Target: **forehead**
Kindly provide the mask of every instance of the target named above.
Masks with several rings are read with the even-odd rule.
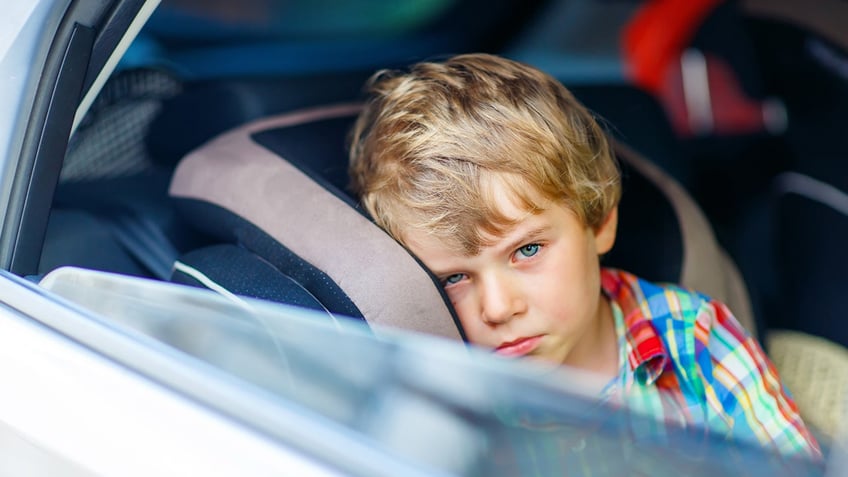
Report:
[[[438,275],[451,272],[466,271],[485,264],[492,260],[499,260],[508,255],[512,255],[516,249],[529,243],[554,240],[574,234],[582,233],[586,230],[576,215],[565,205],[553,203],[550,207],[532,215],[522,214],[520,219],[502,234],[486,236],[491,240],[472,253],[450,240],[431,234],[410,235],[407,242],[407,247],[434,273]]]
[[[507,223],[500,234],[485,233],[481,234],[483,238],[497,239],[506,234],[531,217],[542,212],[551,206],[552,200],[544,197],[542,193],[517,176],[511,175],[498,175],[481,183],[481,187],[484,193],[483,197],[491,211],[492,218],[497,217]]]
[[[467,230],[471,227],[479,238],[481,246],[488,247],[497,244],[505,238],[518,233],[525,233],[525,229],[536,228],[540,226],[534,218],[544,215],[545,211],[556,205],[553,200],[544,198],[541,193],[529,189],[519,192],[516,186],[523,185],[524,181],[516,182],[499,179],[494,179],[481,182],[481,197],[485,203],[486,211],[482,216],[487,219],[486,223],[474,224],[466,222],[458,223],[454,234],[409,226],[402,229],[402,241],[412,250],[433,250],[438,249],[449,250],[452,254],[475,255],[469,252],[465,242],[468,238]]]

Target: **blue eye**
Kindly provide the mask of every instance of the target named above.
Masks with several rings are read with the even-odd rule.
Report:
[[[443,280],[443,284],[446,285],[450,285],[455,284],[461,281],[465,276],[464,274],[461,274],[457,273],[459,274],[454,274],[447,277]]]
[[[531,257],[537,254],[541,246],[538,244],[528,244],[518,249],[518,253],[519,253],[524,257]]]

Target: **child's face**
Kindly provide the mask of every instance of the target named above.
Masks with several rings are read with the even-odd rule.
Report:
[[[599,255],[611,250],[615,236],[617,212],[613,211],[598,232],[585,226],[571,210],[563,205],[553,203],[539,215],[528,214],[513,203],[505,186],[501,186],[497,197],[499,207],[511,217],[518,219],[517,225],[482,248],[476,256],[466,256],[460,250],[426,234],[408,234],[404,236],[407,246],[440,278],[471,343],[490,348],[504,356],[529,356],[560,364],[572,364],[576,357],[593,351],[581,349],[581,339],[585,348],[598,328],[604,308],[601,297]]]

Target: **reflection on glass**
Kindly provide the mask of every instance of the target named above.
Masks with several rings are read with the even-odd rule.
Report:
[[[510,361],[445,340],[388,330],[374,333],[360,322],[256,300],[224,296],[188,287],[77,269],[60,269],[44,278],[42,286],[122,326],[128,327],[238,378],[244,386],[255,385],[283,402],[329,419],[358,434],[365,443],[429,471],[471,476],[528,475],[704,475],[798,476],[823,474],[822,469],[802,460],[788,460],[756,449],[705,437],[703,431],[677,429],[620,408],[598,403],[585,391],[598,385],[590,376],[567,369],[550,370],[531,363]]]

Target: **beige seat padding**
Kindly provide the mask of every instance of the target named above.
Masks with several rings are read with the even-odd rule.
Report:
[[[848,417],[848,349],[838,344],[823,338],[795,331],[783,330],[771,330],[767,337],[770,356],[784,384],[793,396],[801,414],[808,426],[830,439],[834,438],[847,431],[846,424]]]

